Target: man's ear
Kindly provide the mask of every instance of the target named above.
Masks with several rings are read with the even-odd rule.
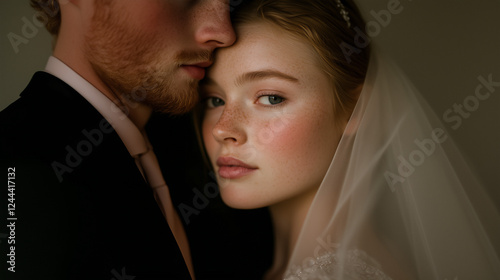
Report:
[[[69,18],[70,17],[71,20],[75,19],[75,16],[81,16],[83,21],[87,20],[92,17],[94,10],[94,5],[97,0],[53,0],[59,2],[61,13],[64,13],[67,9]]]
[[[59,7],[62,11],[65,7],[72,6],[79,6],[81,5],[80,0],[53,0],[51,1],[58,2]]]
[[[58,2],[60,7],[63,7],[68,5],[77,7],[78,8],[79,6],[80,8],[83,3],[81,2],[92,2],[95,0],[89,0],[85,1],[79,0],[52,0]]]

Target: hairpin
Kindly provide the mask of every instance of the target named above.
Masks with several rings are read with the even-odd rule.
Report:
[[[350,20],[349,14],[345,7],[341,1],[342,0],[336,0],[337,6],[340,9],[340,13],[345,21],[347,22],[347,26],[349,29],[351,25]]]

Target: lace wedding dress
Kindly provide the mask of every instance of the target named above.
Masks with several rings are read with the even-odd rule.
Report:
[[[289,268],[288,275],[285,276],[285,280],[311,280],[316,279],[321,280],[325,279],[336,280],[335,275],[340,266],[343,261],[339,259],[335,252],[329,252],[320,256],[310,260],[300,266],[293,266]],[[380,265],[364,251],[356,249],[348,251],[345,257],[345,264],[343,264],[343,279],[362,280],[393,280],[384,273]]]

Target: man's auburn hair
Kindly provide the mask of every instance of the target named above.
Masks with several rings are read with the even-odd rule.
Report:
[[[30,4],[38,13],[37,19],[44,23],[47,30],[53,35],[58,35],[60,27],[61,21],[61,16],[59,4],[57,0],[30,0]]]

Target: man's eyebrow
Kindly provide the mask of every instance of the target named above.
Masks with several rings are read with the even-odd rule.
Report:
[[[297,78],[276,70],[268,69],[270,70],[266,70],[254,71],[245,73],[240,76],[235,80],[235,85],[240,86],[245,83],[250,81],[259,80],[270,78],[277,78],[287,80],[296,83],[300,82]]]

